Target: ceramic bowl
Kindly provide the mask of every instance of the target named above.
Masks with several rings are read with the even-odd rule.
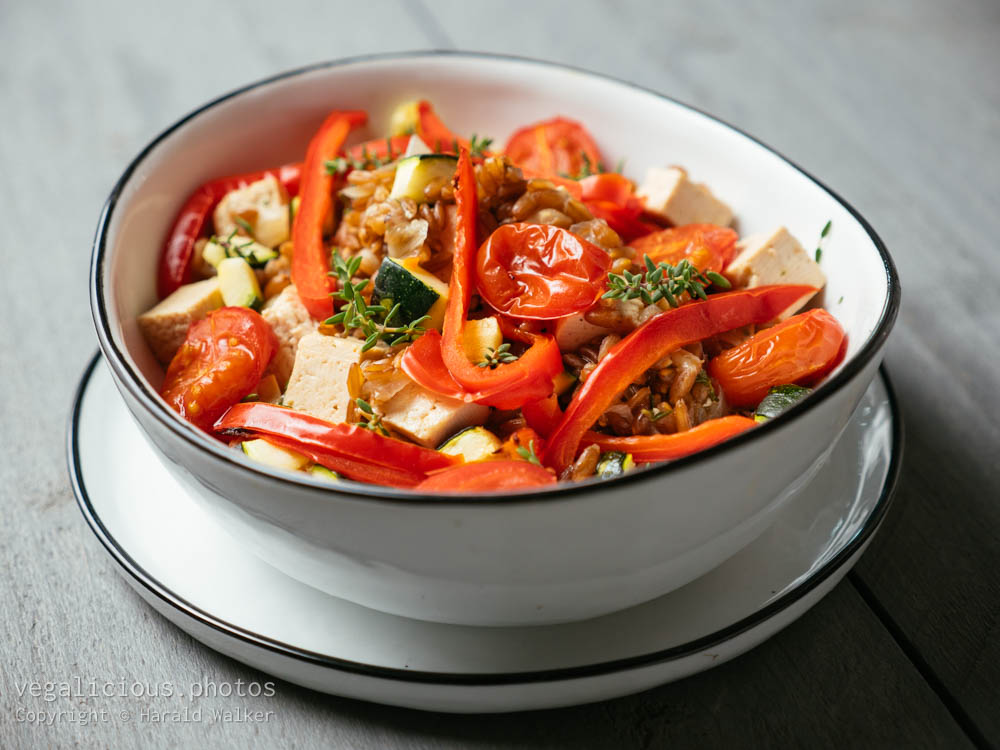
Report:
[[[595,617],[655,598],[706,573],[759,536],[825,460],[877,370],[899,303],[898,280],[886,248],[863,218],[829,189],[764,145],[732,127],[662,95],[598,75],[538,61],[484,55],[428,53],[351,59],[314,66],[255,83],[208,103],[167,129],[135,157],[112,192],[100,218],[92,258],[91,303],[100,344],[123,400],[162,460],[209,512],[247,548],[291,576],[334,595],[384,612],[425,620],[489,626],[555,623]],[[356,140],[382,136],[395,103],[427,97],[455,132],[488,134],[501,143],[517,126],[559,114],[584,121],[609,159],[627,158],[627,174],[639,179],[648,165],[680,164],[736,209],[741,235],[784,225],[809,244],[829,219],[833,222],[822,260],[829,282],[821,301],[849,332],[847,357],[813,395],[779,417],[724,444],[684,459],[634,472],[618,480],[568,485],[512,495],[431,496],[346,481],[335,487],[256,464],[183,422],[156,394],[163,375],[136,326],[136,316],[155,302],[156,264],[162,241],[181,203],[196,186],[210,178],[300,160],[311,135],[329,109],[366,109],[373,125]]]

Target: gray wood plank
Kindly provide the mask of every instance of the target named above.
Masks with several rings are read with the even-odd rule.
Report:
[[[278,681],[273,697],[232,699],[204,698],[192,704],[174,697],[87,699],[79,702],[79,708],[108,709],[111,719],[84,728],[61,724],[41,728],[11,721],[16,708],[59,710],[74,707],[69,701],[19,698],[12,687],[31,679],[66,680],[77,674],[84,680],[185,686],[198,681],[262,683],[270,678],[208,650],[162,619],[119,579],[97,542],[75,523],[72,507],[58,511],[68,521],[43,566],[54,573],[75,553],[85,580],[62,580],[21,594],[30,627],[1,633],[5,643],[32,641],[34,654],[5,672],[5,698],[0,700],[0,739],[5,747],[65,746],[72,743],[126,747],[266,747],[435,748],[640,748],[696,745],[702,747],[770,746],[971,747],[957,725],[849,585],[841,585],[817,607],[777,637],[739,659],[673,685],[597,705],[505,716],[449,716],[385,707],[318,694]],[[155,723],[140,718],[140,710],[164,713],[182,710],[185,705],[202,708],[201,720]],[[238,708],[271,716],[261,723],[226,723],[213,719],[214,712]],[[73,634],[53,629],[53,623],[69,619],[75,613]]]
[[[472,7],[466,2],[297,3],[287,8],[262,2],[205,4],[178,0],[166,10],[134,3],[0,3],[0,88],[5,117],[0,146],[0,225],[8,230],[0,292],[8,302],[0,339],[5,450],[0,453],[0,597],[0,745],[206,746],[524,747],[776,744],[961,745],[962,734],[943,706],[849,586],[842,586],[800,623],[742,659],[676,685],[599,706],[514,717],[447,718],[331,699],[281,684],[274,699],[241,705],[276,713],[268,725],[144,725],[121,722],[34,730],[14,719],[15,681],[82,678],[188,682],[205,676],[218,682],[265,678],[195,644],[138,601],[114,573],[77,515],[63,470],[63,428],[72,384],[94,347],[85,285],[90,239],[104,195],[132,155],[165,125],[212,96],[278,70],[343,55],[427,46],[485,49],[544,57],[609,72],[689,101],[747,129],[823,178],[868,216],[895,254],[904,282],[904,308],[888,356],[908,421],[910,447],[900,501],[860,568],[862,580],[984,737],[999,743],[997,626],[1000,619],[999,405],[994,397],[1000,340],[1000,256],[995,252],[1000,188],[1000,8],[994,3],[965,0],[949,4],[840,2],[780,9],[771,4],[574,3],[516,2]],[[138,710],[141,701],[108,702],[111,709]]]

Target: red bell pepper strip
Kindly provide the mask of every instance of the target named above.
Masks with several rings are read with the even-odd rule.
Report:
[[[443,334],[439,339],[433,331],[426,334],[407,350],[402,359],[401,368],[417,382],[441,393],[453,390],[448,382],[435,389],[425,380],[428,374],[440,375],[442,369],[436,360],[438,356],[453,380],[464,392],[463,399],[506,409],[518,408],[527,401],[544,397],[553,391],[553,379],[563,368],[560,352],[553,336],[538,336],[527,350],[514,362],[500,365],[495,369],[479,367],[470,361],[464,350],[463,335],[472,291],[475,285],[476,232],[478,207],[475,175],[468,151],[461,147],[457,173],[456,205],[457,209],[455,247],[448,305],[445,315]]]
[[[372,140],[347,148],[347,154],[350,159],[360,161],[366,158],[376,158],[382,161],[396,159],[402,156],[408,147],[411,135],[400,135]]]
[[[300,204],[292,230],[293,249],[291,276],[304,305],[314,319],[324,319],[333,315],[333,305],[330,297],[329,254],[323,243],[322,230],[325,219],[333,207],[332,200],[333,176],[328,173],[325,163],[339,153],[351,129],[366,123],[367,115],[360,111],[334,111],[327,118],[310,142],[303,167]]]
[[[547,438],[556,429],[563,417],[563,413],[559,405],[557,397],[554,393],[545,398],[525,403],[521,408],[522,415],[527,425],[541,436]]]
[[[469,149],[468,141],[457,137],[439,118],[428,100],[421,100],[417,103],[418,117],[417,134],[434,151],[444,153],[455,153],[456,143],[460,148]]]
[[[271,440],[280,445],[307,455],[315,461],[352,478],[397,486],[413,486],[430,473],[456,464],[460,460],[455,457],[399,440],[351,424],[333,424],[296,410],[262,402],[234,404],[214,425],[215,432],[226,435],[250,434]],[[333,462],[339,462],[339,468],[334,466]]]
[[[468,492],[535,487],[553,484],[557,481],[553,473],[537,465],[521,460],[486,460],[456,466],[434,474],[419,484],[415,489],[439,492]]]
[[[623,437],[612,436],[590,431],[586,432],[580,444],[584,446],[595,444],[603,451],[617,451],[631,454],[636,463],[645,463],[672,460],[698,452],[722,442],[755,426],[754,420],[738,415],[731,415],[704,422],[686,431],[670,434],[646,435]]]
[[[160,258],[157,285],[158,295],[163,299],[182,285],[191,281],[191,260],[196,241],[202,233],[211,213],[227,193],[271,175],[276,178],[290,196],[298,195],[301,170],[301,164],[291,164],[275,168],[211,180],[198,187],[186,200],[176,218],[162,250]]]
[[[655,315],[612,348],[577,390],[560,423],[550,437],[542,462],[560,472],[572,463],[584,434],[625,388],[666,355],[681,347],[738,327],[771,321],[813,288],[799,285],[777,285],[712,295],[707,300],[692,302]]]
[[[412,488],[424,480],[425,476],[402,468],[373,465],[334,453],[325,452],[311,446],[304,446],[294,439],[281,438],[266,434],[265,439],[279,447],[305,455],[314,463],[321,465],[347,478],[366,483],[404,488]]]

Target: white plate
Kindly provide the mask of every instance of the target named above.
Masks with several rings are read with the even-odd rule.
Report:
[[[82,378],[69,427],[68,454],[73,487],[85,518],[133,588],[159,612],[209,647],[288,681],[333,694],[413,708],[458,712],[494,712],[546,708],[590,702],[637,692],[715,666],[748,650],[793,621],[836,585],[863,552],[888,507],[899,464],[902,431],[885,375],[874,380],[826,465],[799,499],[782,511],[777,522],[757,541],[702,578],[644,605],[588,621],[540,627],[490,628],[435,624],[388,615],[337,599],[292,579],[254,557],[203,513],[159,462],[118,395],[102,359],[95,357]]]

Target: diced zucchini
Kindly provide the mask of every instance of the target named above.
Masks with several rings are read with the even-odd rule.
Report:
[[[252,267],[256,268],[264,266],[269,261],[279,256],[278,251],[249,239],[241,236],[236,236],[227,240],[213,239],[205,245],[202,254],[205,261],[216,267],[226,258],[242,258]]]
[[[565,370],[554,377],[554,391],[557,396],[560,396],[577,384],[577,377],[571,373]]]
[[[388,323],[392,325],[404,325],[424,315],[430,315],[430,320],[424,322],[423,326],[428,329],[433,328],[441,329],[448,298],[448,285],[420,267],[416,258],[397,259],[385,257],[375,278],[372,299],[373,304],[388,299],[401,305],[396,317]]]
[[[421,154],[402,159],[398,162],[390,197],[394,199],[410,198],[418,203],[426,202],[424,191],[425,187],[434,179],[439,178],[451,179],[455,172],[457,164],[457,158],[451,155],[437,154]]]
[[[396,106],[391,115],[390,120],[390,136],[402,135],[417,133],[419,123],[419,104],[418,100],[414,100],[404,102]]]
[[[621,452],[613,451],[603,453],[599,459],[596,471],[596,475],[602,479],[606,479],[622,475],[634,468],[635,464],[632,455]]]
[[[483,427],[473,426],[465,429],[454,435],[443,443],[438,450],[448,455],[461,456],[467,462],[483,460],[500,450],[502,444],[498,437]]]
[[[297,472],[309,463],[309,459],[303,455],[277,446],[263,439],[244,441],[241,445],[243,451],[250,459],[274,468]]]
[[[217,268],[219,263],[228,256],[224,247],[218,242],[213,240],[206,243],[202,251],[202,256],[205,262]]]
[[[333,483],[339,482],[339,475],[326,467],[318,464],[314,464],[307,468],[307,472],[315,478]]]
[[[217,265],[220,288],[224,303],[228,306],[240,306],[256,309],[260,307],[263,298],[256,275],[248,263],[243,258],[225,258]]]
[[[759,423],[775,417],[812,392],[810,388],[790,384],[772,387],[757,407],[754,417],[755,421]]]
[[[466,355],[472,363],[477,364],[488,359],[503,344],[503,338],[499,323],[496,317],[491,316],[483,319],[466,321],[463,331],[463,344]]]

